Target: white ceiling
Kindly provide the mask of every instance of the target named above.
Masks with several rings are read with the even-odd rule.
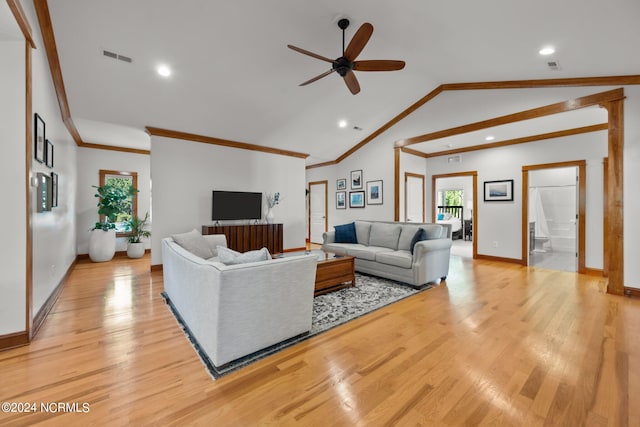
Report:
[[[637,74],[640,69],[640,56],[635,54],[640,36],[640,2],[636,0],[579,0],[516,2],[509,0],[462,1],[422,0],[375,1],[369,0],[328,0],[302,3],[298,0],[248,1],[170,0],[48,0],[72,117],[85,142],[148,149],[150,139],[143,132],[145,125],[309,153],[308,164],[335,159],[441,83],[577,77]],[[402,123],[409,137],[539,106],[605,90],[592,88],[444,92]],[[287,49],[287,43],[333,58],[341,55],[341,33],[335,22],[342,16],[353,21],[347,32],[347,43],[362,22],[371,22],[376,30],[358,59],[401,59],[408,63],[403,71],[376,73],[356,72],[362,91],[354,97],[335,73],[304,88],[297,85],[329,69],[328,64]],[[536,123],[520,123],[520,130],[505,130],[506,138],[542,133],[564,126],[547,118]],[[560,61],[561,71],[550,71],[537,50],[549,43],[557,48],[551,58]],[[578,123],[601,123],[597,113],[586,111],[567,115]],[[102,56],[103,48],[133,58],[131,65]],[[169,64],[174,73],[166,80],[154,72],[159,63]],[[453,143],[464,146],[478,141],[478,134],[458,138]],[[350,122],[346,130],[336,127],[341,118]],[[411,147],[430,151],[426,143]]]

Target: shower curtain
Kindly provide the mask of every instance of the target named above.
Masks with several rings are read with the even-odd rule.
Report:
[[[540,192],[538,188],[532,187],[530,190],[530,195],[529,199],[531,202],[529,205],[529,221],[535,221],[535,237],[549,237],[549,230],[546,217],[542,203]]]

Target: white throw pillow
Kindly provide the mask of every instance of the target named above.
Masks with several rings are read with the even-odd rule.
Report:
[[[180,234],[176,234],[171,236],[175,242],[186,250],[199,257],[206,259],[213,257],[214,255],[203,236],[194,228],[192,231]]]
[[[217,246],[219,261],[227,265],[241,264],[246,263],[270,260],[272,258],[267,248],[240,253],[226,247],[221,246]]]

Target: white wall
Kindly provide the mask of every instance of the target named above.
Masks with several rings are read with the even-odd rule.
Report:
[[[1,214],[1,221],[5,226],[3,232],[3,250],[0,259],[0,329],[0,335],[25,331],[26,304],[26,247],[25,230],[26,226],[25,209],[26,200],[25,195],[25,86],[25,41],[0,41],[0,94],[0,139],[2,143],[2,156],[0,156],[0,176],[3,183],[3,207]]]
[[[510,209],[505,209],[506,204],[483,204],[482,199],[482,182],[514,176],[516,196],[521,192],[521,164],[531,164],[588,158],[587,167],[588,188],[593,194],[587,198],[587,241],[586,266],[592,268],[602,268],[602,196],[603,190],[601,157],[607,156],[606,132],[575,137],[591,139],[588,135],[600,135],[601,141],[593,152],[578,142],[575,153],[565,151],[568,146],[556,145],[550,140],[538,150],[532,150],[530,158],[520,159],[513,163],[508,150],[494,156],[495,149],[474,154],[462,153],[463,162],[456,167],[448,167],[442,163],[447,158],[428,158],[427,194],[426,201],[430,204],[431,191],[430,176],[436,174],[472,170],[478,165],[485,164],[482,175],[478,176],[478,198],[479,210],[492,219],[477,233],[499,236],[499,248],[491,247],[492,240],[486,241],[477,250],[481,254],[518,258],[521,250],[519,224],[515,227],[518,231],[512,244],[500,246],[500,241],[510,237],[501,232],[500,221],[509,224],[509,236],[514,228],[514,221],[520,221],[520,204],[516,201]],[[306,182],[327,179],[329,183],[329,220],[330,226],[361,218],[393,220],[393,141],[416,135],[415,131],[404,135],[405,119],[339,164],[320,168],[308,169]],[[640,235],[640,222],[633,220],[640,211],[640,198],[637,193],[636,183],[640,182],[640,119],[640,86],[625,86],[624,121],[624,267],[625,286],[640,289],[640,263],[634,261],[640,258],[640,240],[634,237]],[[373,210],[335,210],[333,201],[335,197],[335,187],[331,187],[337,178],[347,178],[351,169],[364,169],[365,179],[370,181],[372,173],[385,179],[385,208]],[[473,166],[468,159],[475,159]],[[428,215],[431,209],[429,205],[426,211]],[[405,154],[400,161],[405,162]],[[605,88],[596,88],[599,92]],[[517,218],[513,216],[517,212]]]
[[[152,238],[152,265],[162,264],[160,240],[172,234],[185,232],[194,229],[201,230],[201,226],[214,224],[211,218],[212,190],[224,190],[262,192],[263,194],[281,192],[281,203],[274,208],[275,222],[284,224],[284,249],[305,247],[306,228],[305,223],[305,161],[299,158],[161,137],[151,137],[151,175],[153,182],[153,196],[152,203],[154,226]],[[263,217],[266,213],[266,201],[263,207]]]
[[[21,2],[30,23],[37,49],[32,50],[32,90],[33,112],[39,114],[46,123],[46,136],[54,145],[54,167],[50,168],[32,159],[32,177],[38,172],[49,174],[56,171],[59,178],[59,205],[48,212],[36,213],[35,192],[33,186],[31,191],[32,203],[33,256],[33,316],[37,313],[52,292],[61,282],[76,256],[75,245],[75,215],[76,165],[76,146],[62,121],[47,59],[39,28],[38,22],[32,2]]]
[[[151,212],[150,155],[86,148],[78,148],[78,166],[77,231],[77,250],[79,254],[88,254],[90,231],[99,219],[97,204],[98,199],[93,196],[97,193],[92,186],[99,186],[99,170],[112,170],[132,172],[137,172],[138,178],[137,208],[139,217],[144,217],[146,212]],[[117,238],[116,251],[125,251],[127,246],[127,238]],[[151,243],[147,240],[145,247],[150,249]],[[153,234],[152,226],[148,228]]]
[[[328,180],[328,226],[331,231],[333,226],[353,221],[357,219],[394,221],[394,158],[393,145],[396,140],[400,138],[397,133],[393,133],[393,129],[383,134],[338,164],[325,167],[308,169],[306,173],[306,183],[315,181]],[[359,190],[351,190],[350,183],[350,173],[354,170],[363,170],[363,190],[366,190],[366,181],[383,180],[383,205],[364,206],[365,208],[348,208],[349,192]],[[335,209],[336,179],[346,178],[347,182],[347,209]]]
[[[602,234],[602,179],[602,160],[607,154],[607,131],[590,133],[530,143],[472,152],[462,154],[462,163],[452,164],[447,163],[446,156],[427,159],[428,175],[478,170],[478,222],[474,226],[474,239],[477,239],[478,254],[507,258],[521,259],[522,166],[576,160],[587,160],[587,233],[586,250],[587,268],[602,268],[602,239],[596,237]],[[514,179],[514,202],[483,202],[483,181]]]

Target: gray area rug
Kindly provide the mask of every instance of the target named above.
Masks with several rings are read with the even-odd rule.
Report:
[[[211,375],[216,379],[274,353],[340,325],[380,308],[432,287],[431,284],[420,290],[416,290],[408,286],[394,281],[367,275],[356,273],[356,286],[314,297],[312,326],[309,333],[301,336],[295,337],[236,360],[220,367],[214,366],[199,345],[166,294],[162,293],[163,297],[207,368]]]

